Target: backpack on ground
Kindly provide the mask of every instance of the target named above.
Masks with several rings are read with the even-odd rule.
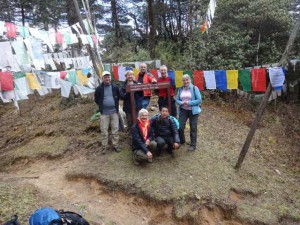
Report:
[[[57,211],[63,223],[61,224],[66,225],[89,225],[88,221],[84,219],[81,215],[74,212],[69,211],[65,211],[62,210],[58,211]]]
[[[89,225],[89,223],[80,215],[74,212],[59,210],[58,212],[51,208],[43,208],[36,210],[31,216],[28,223],[31,225]]]
[[[15,215],[11,218],[12,219],[8,221],[3,224],[4,225],[20,225],[19,220],[18,222],[18,217],[19,216]]]

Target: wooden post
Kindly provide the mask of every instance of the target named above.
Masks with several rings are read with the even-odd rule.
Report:
[[[267,89],[267,90],[261,102],[257,112],[254,120],[251,126],[251,128],[248,134],[242,149],[239,155],[238,160],[234,168],[239,169],[247,153],[255,132],[258,124],[261,118],[270,96],[272,91],[272,87],[270,82]],[[300,16],[299,16],[297,21],[290,36],[284,52],[279,62],[276,66],[281,66],[286,60],[287,56],[288,56],[293,44],[298,32],[300,28]]]
[[[243,147],[241,151],[237,162],[235,166],[235,169],[239,169],[246,155],[252,140],[259,122],[261,118],[267,103],[272,91],[272,88],[270,82],[267,89],[267,90],[262,100],[261,101],[260,105],[256,114],[256,116],[251,126],[251,128],[244,143]]]
[[[168,90],[168,98],[169,102],[168,107],[168,109],[171,113],[171,102],[170,89],[171,85],[170,82],[159,82],[161,83],[149,84],[139,84],[127,85],[126,89],[127,90],[125,91],[130,93],[130,97],[131,103],[134,102],[134,92],[136,91],[140,91],[158,89],[167,88]],[[137,120],[135,104],[131,104],[132,120],[134,124]]]

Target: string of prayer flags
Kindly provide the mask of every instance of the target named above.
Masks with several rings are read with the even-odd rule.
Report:
[[[225,91],[227,90],[227,86],[226,71],[224,70],[215,70],[215,74],[216,84],[217,89]]]
[[[182,70],[180,71],[175,71],[175,82],[176,86],[175,84],[176,88],[177,88],[181,87],[183,84],[182,80],[183,74],[184,74]]]
[[[251,70],[251,79],[252,91],[263,92],[267,91],[266,90],[266,69],[264,68],[255,68]]]
[[[204,75],[206,87],[206,89],[216,89],[216,82],[215,71],[204,71]]]
[[[272,87],[274,87],[275,90],[282,90],[284,81],[285,79],[285,75],[283,69],[280,67],[276,67],[272,68],[269,68],[269,76]]]
[[[14,90],[13,79],[13,73],[11,72],[0,72],[0,89],[3,91],[7,91]]]
[[[17,35],[17,28],[15,24],[8,22],[5,23],[6,29],[6,36],[9,38],[15,38]]]
[[[34,74],[32,73],[26,73],[26,78],[28,82],[28,84],[31,90],[34,90],[41,89],[41,85],[38,82]]]
[[[244,92],[248,92],[251,91],[251,82],[250,69],[245,69],[243,70],[239,70],[238,73],[238,77],[239,81],[241,84]]]
[[[226,70],[227,85],[227,89],[238,89],[238,70]]]
[[[197,70],[195,70],[193,71],[194,85],[198,87],[200,91],[204,90],[205,86],[204,81],[204,76],[203,71]]]

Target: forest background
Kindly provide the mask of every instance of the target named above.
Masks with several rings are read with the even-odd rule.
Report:
[[[205,0],[131,0],[127,1],[105,0],[100,1],[90,0],[78,1],[84,18],[87,14],[82,3],[87,3],[91,13],[92,21],[103,38],[102,45],[102,60],[109,63],[116,62],[140,61],[152,59],[159,59],[172,69],[235,69],[278,62],[284,50],[292,28],[300,11],[300,0],[255,0],[251,1],[237,0],[226,0],[216,1],[217,6],[211,26],[203,35],[200,31],[200,26],[204,23],[209,1]],[[24,24],[48,30],[52,28],[58,29],[66,25],[71,25],[79,21],[77,16],[73,0],[53,0],[49,1],[37,0],[0,0],[0,20],[3,21]],[[289,58],[299,58],[300,52],[300,43],[297,39]]]

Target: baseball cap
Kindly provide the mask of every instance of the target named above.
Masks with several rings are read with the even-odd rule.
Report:
[[[109,71],[103,71],[102,76],[109,75],[111,75]]]

